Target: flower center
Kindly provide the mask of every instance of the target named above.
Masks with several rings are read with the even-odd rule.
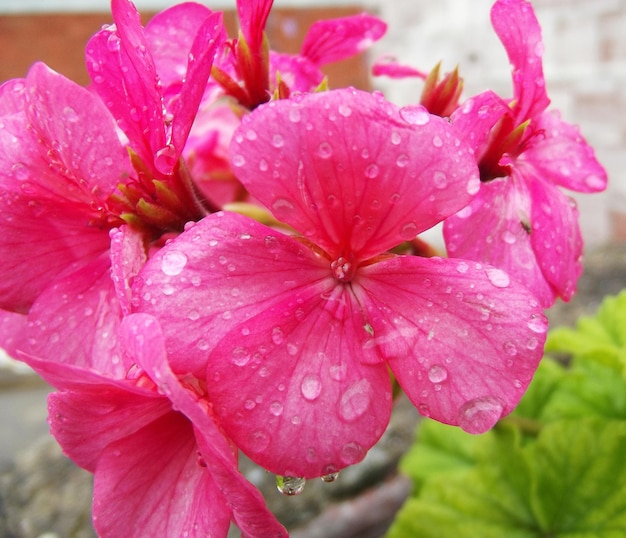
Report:
[[[342,282],[349,282],[354,277],[355,269],[354,264],[350,262],[346,257],[340,256],[330,264],[333,275],[336,279]]]

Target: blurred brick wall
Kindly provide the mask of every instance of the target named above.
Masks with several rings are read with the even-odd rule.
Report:
[[[0,16],[0,82],[12,78],[23,77],[32,63],[40,60],[46,62],[49,66],[81,84],[88,84],[88,78],[84,65],[84,51],[87,40],[104,24],[112,22],[110,13],[92,13],[88,14],[76,14],[6,15]],[[362,12],[357,6],[336,8],[304,9],[274,9],[268,21],[267,32],[272,48],[280,52],[293,53],[297,52],[310,25],[316,20],[346,16]],[[332,87],[354,86],[363,89],[369,89],[371,85],[369,77],[369,63],[364,54],[329,66],[324,70]],[[236,35],[236,14],[232,10],[224,13],[231,37]],[[142,13],[145,22],[150,19],[151,13]]]

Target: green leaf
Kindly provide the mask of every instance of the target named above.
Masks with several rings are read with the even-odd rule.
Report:
[[[425,418],[421,423],[417,431],[418,439],[401,459],[399,469],[413,479],[416,488],[431,475],[436,474],[466,469],[474,465],[475,461],[474,453],[476,444],[481,437],[468,434],[459,428],[439,423]]]
[[[444,538],[470,537],[491,538],[616,538],[626,536],[626,467],[623,462],[626,451],[626,422],[587,418],[555,422],[544,427],[536,442],[522,443],[521,433],[514,428],[502,428],[476,447],[478,459],[476,466],[459,472],[433,475],[423,484],[418,496],[405,503],[388,534],[389,538],[431,537]]]

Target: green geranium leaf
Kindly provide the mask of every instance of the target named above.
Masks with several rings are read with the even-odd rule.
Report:
[[[416,487],[431,475],[440,473],[467,469],[475,464],[475,446],[481,437],[468,434],[459,428],[439,423],[432,420],[424,419],[417,430],[418,440],[403,457],[399,465],[400,470],[412,478]]]
[[[541,362],[529,387],[517,407],[511,415],[510,419],[504,419],[509,421],[522,418],[526,419],[539,420],[543,419],[544,411],[545,407],[552,398],[554,393],[559,389],[560,382],[566,375],[566,371],[561,364],[551,359],[546,357]]]
[[[389,538],[431,537],[446,538],[468,537],[495,538],[616,538],[626,536],[626,467],[623,462],[626,451],[626,422],[586,418],[575,420],[559,421],[545,426],[535,442],[522,443],[519,431],[513,428],[503,428],[493,433],[478,451],[479,461],[476,466],[457,473],[433,475],[423,484],[418,496],[406,503],[388,534]]]

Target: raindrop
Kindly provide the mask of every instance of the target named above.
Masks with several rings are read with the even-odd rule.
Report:
[[[267,162],[265,159],[261,159],[259,163],[259,170],[263,172],[267,171],[269,167]]]
[[[317,399],[321,392],[321,381],[320,377],[316,374],[306,374],[302,380],[301,385],[301,391],[304,398],[309,401],[313,401]]]
[[[280,345],[283,343],[284,339],[284,334],[281,328],[279,327],[274,327],[272,331],[272,335],[271,336],[272,340],[275,345]]]
[[[117,35],[116,33],[111,33],[108,38],[107,41],[106,45],[108,50],[112,52],[116,52],[120,50],[120,39]]]
[[[586,185],[590,188],[594,190],[601,190],[605,188],[606,183],[601,177],[592,174],[588,176],[585,180]]]
[[[428,372],[428,378],[430,382],[435,383],[441,383],[447,379],[448,375],[447,369],[440,365],[433,365]]]
[[[366,379],[361,379],[348,388],[343,394],[339,403],[339,411],[341,418],[348,422],[354,421],[363,415],[369,407],[371,398],[371,383]]]
[[[231,357],[231,361],[234,365],[239,366],[245,366],[250,360],[250,355],[248,351],[244,348],[240,346],[233,349]]]
[[[332,473],[326,474],[320,477],[323,482],[327,483],[331,483],[336,481],[339,475],[339,472],[334,472]]]
[[[494,267],[490,267],[485,269],[485,273],[492,284],[497,287],[502,288],[509,286],[510,280],[508,274],[500,269]]]
[[[301,115],[300,110],[296,108],[293,108],[289,110],[289,118],[291,122],[295,123],[299,123],[301,120]]]
[[[17,162],[12,165],[11,169],[11,173],[14,178],[19,181],[24,181],[30,178],[30,173],[28,168],[26,164],[19,162]]]
[[[366,168],[365,172],[365,176],[370,179],[372,179],[376,178],[379,174],[379,167],[375,164],[371,164]]]
[[[247,133],[245,134],[246,138],[250,141],[253,141],[257,139],[258,136],[255,130],[251,129],[245,132]]]
[[[71,123],[75,123],[79,121],[79,117],[75,110],[71,107],[67,106],[63,109],[63,113],[66,120]]]
[[[501,417],[503,410],[503,405],[497,398],[490,396],[478,398],[466,402],[459,410],[458,421],[460,427],[469,434],[478,434],[483,433],[492,428]]]
[[[468,181],[466,189],[468,194],[473,195],[477,194],[480,189],[480,180],[478,176],[474,176]]]
[[[274,401],[270,406],[270,413],[275,416],[280,416],[283,412],[283,405],[282,403],[278,401]]]
[[[244,166],[246,162],[244,157],[240,154],[237,154],[233,156],[232,161],[233,166],[240,167]]]
[[[407,166],[409,162],[409,158],[407,154],[403,153],[397,157],[396,162],[397,166],[401,168],[403,168]]]
[[[341,104],[338,109],[340,115],[345,116],[343,117],[348,117],[352,114],[352,110],[349,106],[345,104]]]
[[[306,483],[306,479],[301,477],[284,476],[276,475],[276,484],[278,491],[284,495],[290,496],[299,495],[304,489]]]
[[[517,355],[517,349],[516,345],[512,342],[506,342],[503,347],[505,351],[509,356],[513,356]]]
[[[468,264],[464,262],[460,262],[457,266],[456,268],[459,273],[464,274],[469,270],[469,268]]]
[[[400,234],[403,239],[408,240],[415,238],[418,232],[418,228],[414,222],[408,222],[403,225],[401,229]]]
[[[440,136],[435,136],[432,141],[432,142],[435,147],[440,148],[443,146],[443,142]]]
[[[187,257],[183,252],[173,250],[165,253],[162,258],[161,263],[161,269],[163,273],[170,276],[174,276],[180,274],[183,270],[188,261]]]
[[[284,146],[284,140],[283,136],[279,134],[275,134],[272,138],[272,145],[276,148],[280,148]]]
[[[437,189],[444,189],[447,187],[448,183],[448,179],[446,173],[442,171],[436,171],[433,175],[433,180],[434,184]]]
[[[248,440],[250,447],[250,451],[254,453],[258,453],[263,451],[269,446],[270,440],[270,436],[266,431],[262,430],[255,430],[248,435]]]
[[[507,230],[503,232],[502,237],[503,241],[508,244],[512,244],[516,243],[516,239],[517,239],[514,233],[509,230]]]
[[[345,465],[350,465],[354,464],[358,462],[363,458],[364,454],[364,450],[362,446],[355,442],[351,442],[344,445],[341,450],[340,457],[342,461]]]
[[[419,125],[417,126],[426,125],[430,120],[430,115],[425,107],[419,106],[410,106],[400,109],[400,116],[408,123],[412,125]]]
[[[400,134],[396,131],[393,131],[391,135],[391,140],[392,144],[397,145],[399,145],[400,144],[402,139]]]
[[[527,325],[532,331],[541,334],[547,332],[547,324],[546,319],[542,316],[537,314],[533,314]]]
[[[294,208],[293,204],[288,199],[278,198],[273,201],[272,208],[275,213],[277,217],[281,214],[283,215],[287,212],[291,212]]]

